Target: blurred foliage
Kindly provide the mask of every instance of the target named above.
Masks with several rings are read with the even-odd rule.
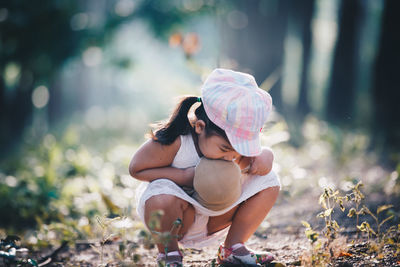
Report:
[[[134,147],[116,145],[114,142],[111,148],[109,143],[103,142],[102,148],[97,144],[90,144],[87,140],[93,138],[92,131],[84,126],[72,125],[62,134],[48,134],[39,142],[31,141],[32,143],[26,142],[22,149],[14,156],[3,162],[0,167],[0,196],[2,200],[0,204],[0,214],[2,214],[1,226],[13,228],[30,227],[37,223],[44,224],[54,221],[65,222],[66,218],[78,219],[83,215],[90,217],[104,213],[112,215],[121,211],[120,204],[128,201],[119,197],[116,205],[113,198],[118,194],[133,197],[132,191],[123,192],[126,186],[131,186],[136,182],[127,175],[127,166]],[[99,142],[105,137],[97,136]],[[116,141],[109,134],[108,139]],[[130,207],[129,203],[124,208]]]
[[[399,197],[400,193],[400,182],[398,169],[380,166],[378,156],[369,150],[370,137],[361,131],[342,131],[338,128],[312,116],[307,116],[304,123],[300,129],[304,137],[304,144],[299,147],[294,147],[289,143],[290,135],[286,121],[281,118],[279,114],[273,114],[270,124],[262,135],[262,143],[272,147],[275,155],[274,170],[279,173],[283,187],[283,194],[289,198],[300,196],[317,188],[329,187],[336,189],[349,190],[356,181],[362,180],[368,193],[377,193],[388,196]]]
[[[4,148],[0,152],[2,157],[14,143],[19,143],[22,130],[31,123],[33,109],[32,96],[35,87],[44,86],[49,97],[48,102],[44,102],[39,108],[48,107],[45,111],[50,123],[54,123],[71,110],[63,110],[62,106],[70,106],[74,109],[82,108],[74,102],[67,105],[60,105],[66,100],[62,99],[60,86],[58,85],[62,68],[70,59],[80,57],[90,65],[101,52],[101,48],[113,39],[115,31],[123,24],[139,18],[148,22],[156,37],[167,40],[169,34],[185,21],[195,15],[210,11],[213,7],[213,1],[200,2],[192,1],[159,1],[107,0],[100,2],[54,0],[45,0],[36,5],[29,1],[18,0],[2,2],[0,6],[0,122],[2,129],[0,136],[0,145]],[[133,64],[129,58],[114,58],[110,63],[124,69]],[[82,92],[76,91],[72,99],[82,98]]]
[[[28,228],[37,224],[44,225],[54,221],[65,223],[84,218],[85,225],[96,216],[132,215],[134,190],[138,182],[128,175],[127,166],[138,144],[133,144],[129,131],[120,131],[105,127],[94,130],[79,120],[62,131],[46,135],[40,141],[27,139],[22,149],[0,164],[0,201],[1,226],[10,229]],[[306,140],[305,145],[299,148],[294,148],[288,143],[289,135],[285,121],[276,112],[273,116],[273,123],[262,137],[263,144],[270,146],[274,149],[275,155],[274,169],[281,177],[284,198],[296,197],[317,188],[330,187],[344,189],[351,187],[356,180],[362,179],[368,193],[379,192],[394,197],[399,196],[400,186],[398,170],[386,170],[378,165],[376,156],[367,152],[368,138],[360,133],[338,133],[324,122],[311,117],[307,119],[303,129]]]

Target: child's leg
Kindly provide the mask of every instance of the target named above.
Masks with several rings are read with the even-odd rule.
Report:
[[[278,196],[279,192],[279,187],[272,187],[261,191],[240,205],[233,217],[232,223],[230,229],[226,238],[224,246],[228,248],[235,244],[240,243],[245,243],[256,230],[268,213],[274,204]]]
[[[174,221],[178,218],[182,219],[183,226],[180,228],[178,233],[171,233],[173,234],[177,234],[182,237],[187,231],[194,221],[195,211],[191,204],[179,198],[172,195],[163,194],[154,196],[147,200],[145,204],[145,211],[144,215],[147,226],[152,213],[158,210],[162,210],[164,214],[161,219],[161,229],[154,229],[157,231],[163,232],[170,231],[172,227]],[[177,239],[173,239],[168,245],[168,251],[177,251],[179,248]],[[159,252],[164,253],[164,244],[157,244]]]
[[[232,220],[234,216],[235,213],[239,207],[239,205],[237,205],[225,214],[218,216],[209,217],[209,220],[207,224],[207,229],[208,235],[210,235],[224,229],[225,228],[232,224]]]

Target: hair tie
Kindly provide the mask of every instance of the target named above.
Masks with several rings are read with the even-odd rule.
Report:
[[[198,97],[197,100],[197,102],[201,102],[201,97]]]

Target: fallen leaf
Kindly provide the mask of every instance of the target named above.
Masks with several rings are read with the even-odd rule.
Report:
[[[346,252],[340,252],[339,257],[352,257],[353,255],[353,254]]]

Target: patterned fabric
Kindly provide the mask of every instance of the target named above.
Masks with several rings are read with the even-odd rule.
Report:
[[[261,148],[259,135],[263,126],[267,119],[272,107],[272,98],[267,92],[259,88],[253,76],[248,74],[225,69],[215,69],[208,77],[202,88],[202,102],[209,119],[225,131],[230,142],[234,149],[240,154],[246,156],[255,156],[261,154]]]
[[[274,260],[274,256],[268,252],[256,252],[251,250],[247,248],[243,245],[235,249],[227,248],[222,245],[221,244],[218,250],[217,259],[218,264],[245,264],[249,265],[264,264],[272,262]]]

